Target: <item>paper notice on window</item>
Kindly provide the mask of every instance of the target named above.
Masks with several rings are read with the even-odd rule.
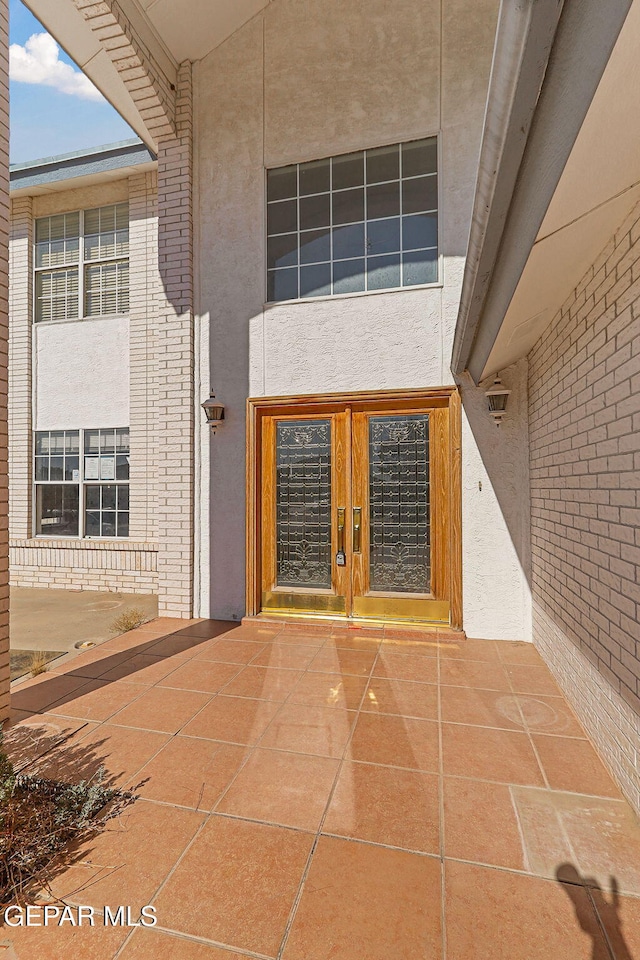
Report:
[[[99,457],[85,457],[85,480],[96,480],[100,479],[99,461]]]
[[[80,473],[79,469],[73,469],[72,472],[72,481],[75,482],[79,482],[80,478]]]
[[[101,457],[101,475],[100,479],[105,480],[115,480],[115,457]]]

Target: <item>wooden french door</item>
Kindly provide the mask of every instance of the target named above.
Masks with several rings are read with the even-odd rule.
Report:
[[[251,434],[254,452],[249,476],[256,496],[250,519],[255,535],[249,537],[254,561],[250,565],[249,607],[251,612],[290,613],[383,620],[409,620],[459,624],[459,509],[457,457],[459,452],[457,392],[448,390],[413,394],[354,395],[342,398],[299,398],[294,401],[250,401]]]

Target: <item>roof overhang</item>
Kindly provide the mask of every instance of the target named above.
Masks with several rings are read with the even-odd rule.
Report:
[[[629,82],[630,75],[638,77],[637,48],[640,1],[626,0],[521,0],[503,0],[499,19],[469,246],[451,367],[456,376],[468,369],[476,383],[526,355],[633,203],[640,198],[640,159],[633,119],[640,108],[640,84]]]
[[[65,190],[96,185],[154,169],[157,165],[156,158],[140,140],[134,140],[104,146],[90,151],[77,152],[10,166],[10,195],[12,199],[24,196],[35,196]]]

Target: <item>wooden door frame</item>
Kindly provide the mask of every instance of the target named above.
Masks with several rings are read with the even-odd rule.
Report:
[[[455,385],[435,388],[295,395],[252,398],[247,399],[246,459],[246,607],[248,616],[258,615],[261,607],[261,519],[262,419],[280,408],[299,408],[300,415],[311,412],[319,414],[338,404],[353,405],[366,405],[384,412],[385,406],[397,408],[405,401],[410,409],[418,401],[449,407],[450,454],[449,469],[449,501],[451,513],[449,525],[450,561],[450,612],[451,628],[462,630],[461,439],[461,404],[459,390]]]

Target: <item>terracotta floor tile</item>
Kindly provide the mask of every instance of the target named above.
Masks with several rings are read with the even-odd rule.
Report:
[[[89,656],[84,653],[48,671],[51,674],[63,674],[67,676],[82,677],[89,679],[119,679],[119,676],[105,676],[106,673],[113,673],[123,664],[130,662],[135,655],[130,651],[125,651],[109,654],[103,651],[100,655]],[[79,663],[81,657],[85,658]]]
[[[256,700],[219,695],[208,704],[181,732],[185,735],[244,744],[256,744],[279,709],[279,704],[267,701]]]
[[[157,898],[157,910],[161,925],[189,934],[206,938],[233,947],[275,957],[278,950],[314,838],[306,833],[214,815],[208,821]]]
[[[163,679],[175,670],[183,660],[177,658],[152,656],[147,654],[137,654],[133,656],[126,655],[126,659],[99,676],[104,681],[120,680],[146,684],[154,684]]]
[[[189,658],[196,655],[203,646],[211,641],[200,637],[194,637],[176,633],[160,639],[154,643],[144,651],[147,655],[166,657],[180,657]]]
[[[251,665],[243,668],[239,674],[224,688],[225,695],[245,697],[283,702],[285,701],[302,675],[299,671],[286,669],[259,667]]]
[[[323,827],[323,832],[435,854],[439,854],[439,794],[437,775],[363,763],[345,762],[342,767],[337,785]]]
[[[358,632],[343,631],[331,636],[324,645],[324,650],[333,649],[350,649],[376,653],[381,646],[383,639],[382,632],[377,636],[369,632],[358,633]]]
[[[437,859],[336,838],[321,837],[312,859],[311,866],[283,955],[284,960],[399,960],[441,959],[440,896],[440,864]]]
[[[186,636],[204,639],[209,639],[229,633],[232,630],[238,628],[234,621],[229,621],[205,619],[200,621],[192,621],[181,629],[175,631],[174,636]]]
[[[636,960],[640,955],[640,899],[627,897],[621,897],[595,890],[590,892],[613,949],[615,960]]]
[[[498,641],[475,639],[467,639],[463,640],[441,640],[439,646],[441,659],[459,659],[477,661],[499,661],[498,646]]]
[[[367,678],[347,675],[306,672],[300,678],[293,689],[289,698],[289,703],[300,703],[315,706],[324,706],[351,710],[359,708],[367,683]]]
[[[247,664],[259,653],[265,648],[266,643],[250,640],[237,640],[221,638],[206,642],[197,652],[195,660],[205,660],[243,664]]]
[[[191,660],[178,667],[157,683],[158,687],[163,687],[215,694],[227,685],[238,673],[242,668],[240,664],[236,664],[199,660]]]
[[[229,632],[228,636],[233,639],[250,640],[260,642],[268,642],[284,632],[284,628],[283,624],[279,623],[278,624],[265,622],[259,623],[243,623],[235,627]]]
[[[577,881],[608,890],[615,881],[620,891],[635,895],[640,894],[640,825],[626,801],[599,798],[570,793],[513,786],[512,792],[527,853],[528,869],[541,876],[556,878],[560,866],[560,879],[570,879],[578,870],[582,879]]]
[[[317,830],[326,807],[339,765],[339,761],[322,757],[307,756],[270,750],[256,749],[216,808],[217,812],[313,831]]]
[[[507,665],[507,671],[512,683],[513,690],[518,693],[537,695],[562,697],[562,693],[546,666],[526,665]]]
[[[499,656],[502,662],[506,664],[537,665],[544,665],[544,662],[533,643],[520,641],[501,641],[497,643]]]
[[[88,682],[86,678],[77,676],[44,674],[39,677],[13,688],[11,692],[11,704],[12,708],[31,713],[42,712],[64,697],[72,696],[75,692],[83,688]]]
[[[439,760],[438,731],[437,722],[404,718],[393,716],[361,713],[358,718],[348,753],[351,759],[367,762],[437,772]]]
[[[95,906],[127,904],[137,911],[143,905],[150,903],[152,896],[174,865],[203,822],[203,816],[193,811],[138,800],[98,835],[85,843],[78,851],[76,861],[52,882],[52,892],[54,897]],[[158,914],[158,925],[169,926],[169,911],[164,915]]]
[[[382,642],[384,638],[384,629],[371,628],[359,626],[360,627],[346,627],[340,626],[332,629],[330,635],[330,639],[333,643],[337,647],[358,649],[360,644],[364,642],[379,646]]]
[[[524,726],[517,699],[514,694],[467,687],[441,686],[441,715],[443,721],[449,722],[507,729],[523,730]]]
[[[608,797],[619,799],[621,795],[619,790],[608,773],[594,749],[588,741],[554,736],[534,735],[533,739],[543,768],[552,789],[567,791],[588,795]]]
[[[50,708],[50,712],[58,715],[100,721],[104,721],[112,717],[126,705],[130,704],[150,689],[147,685],[121,681],[102,682],[97,680],[87,681],[86,686],[75,692],[64,697]]]
[[[116,725],[135,727],[169,733],[177,733],[210,699],[208,694],[157,687],[150,687],[139,699],[122,710],[111,719]]]
[[[291,703],[287,703],[280,709],[261,742],[261,746],[300,753],[337,758],[342,757],[356,717],[355,712],[339,711],[329,707],[318,707]]]
[[[282,644],[288,644],[304,646],[310,646],[316,649],[320,649],[329,640],[329,635],[324,633],[311,633],[300,630],[295,631],[286,629],[271,637],[270,640]]]
[[[385,635],[380,650],[405,655],[419,656],[436,659],[439,655],[439,642],[437,638],[437,634],[416,636],[404,631],[394,634],[390,634],[385,631]]]
[[[511,693],[511,684],[505,669],[498,661],[478,661],[457,659],[440,658],[440,682],[444,685],[451,685],[507,692]]]
[[[382,647],[373,670],[373,676],[410,681],[428,683],[438,683],[438,669],[437,658],[391,652]]]
[[[370,680],[361,709],[365,711],[434,720],[438,718],[438,688],[435,684],[417,683],[407,681],[375,677]]]
[[[280,643],[277,640],[266,645],[262,651],[252,659],[252,666],[258,666],[302,670],[306,669],[317,654],[317,647],[296,644]]]
[[[110,786],[121,786],[132,779],[149,760],[168,740],[168,735],[142,730],[135,730],[106,723],[90,730],[78,743],[66,744],[44,758],[37,766],[38,775],[55,779],[78,782],[93,777],[101,766],[105,768],[105,777]]]
[[[64,746],[69,747],[77,742],[98,724],[82,720],[61,718],[52,714],[34,714],[26,713],[22,718],[8,728],[3,727],[3,744],[16,770],[20,770],[47,752]]]
[[[85,960],[112,960],[131,930],[125,927],[105,927],[99,924],[96,916],[96,926],[72,926],[67,922],[60,926],[36,926],[8,928],[3,927],[1,940],[13,944],[14,951],[0,949],[0,955],[7,960],[61,960],[68,960],[73,957]]]
[[[342,649],[335,649],[327,650],[323,648],[316,655],[309,666],[309,670],[314,672],[335,673],[345,675],[369,676],[376,658],[376,653],[369,651]]]
[[[444,810],[445,814],[444,847],[446,857],[467,860],[519,870],[527,869],[515,807],[509,786],[481,781],[444,777]]]
[[[445,861],[447,960],[549,960],[553,958],[572,960],[607,960],[608,954],[593,908],[584,888],[474,865]]]
[[[242,956],[234,951],[228,951],[209,944],[147,928],[135,930],[119,956],[119,960],[246,960],[246,955]]]
[[[493,780],[505,783],[517,783],[526,785],[543,786],[544,781],[527,735],[520,732],[444,723],[442,729],[444,775],[469,777],[475,779]]]
[[[160,752],[137,773],[136,782],[143,784],[135,791],[145,798],[206,811],[210,811],[236,774],[247,755],[247,750],[239,745],[183,736],[170,739]]]
[[[547,734],[555,734],[586,739],[586,735],[579,722],[566,702],[558,697],[544,697],[540,695],[530,695],[518,694],[517,699],[525,721],[525,726],[532,732]]]

